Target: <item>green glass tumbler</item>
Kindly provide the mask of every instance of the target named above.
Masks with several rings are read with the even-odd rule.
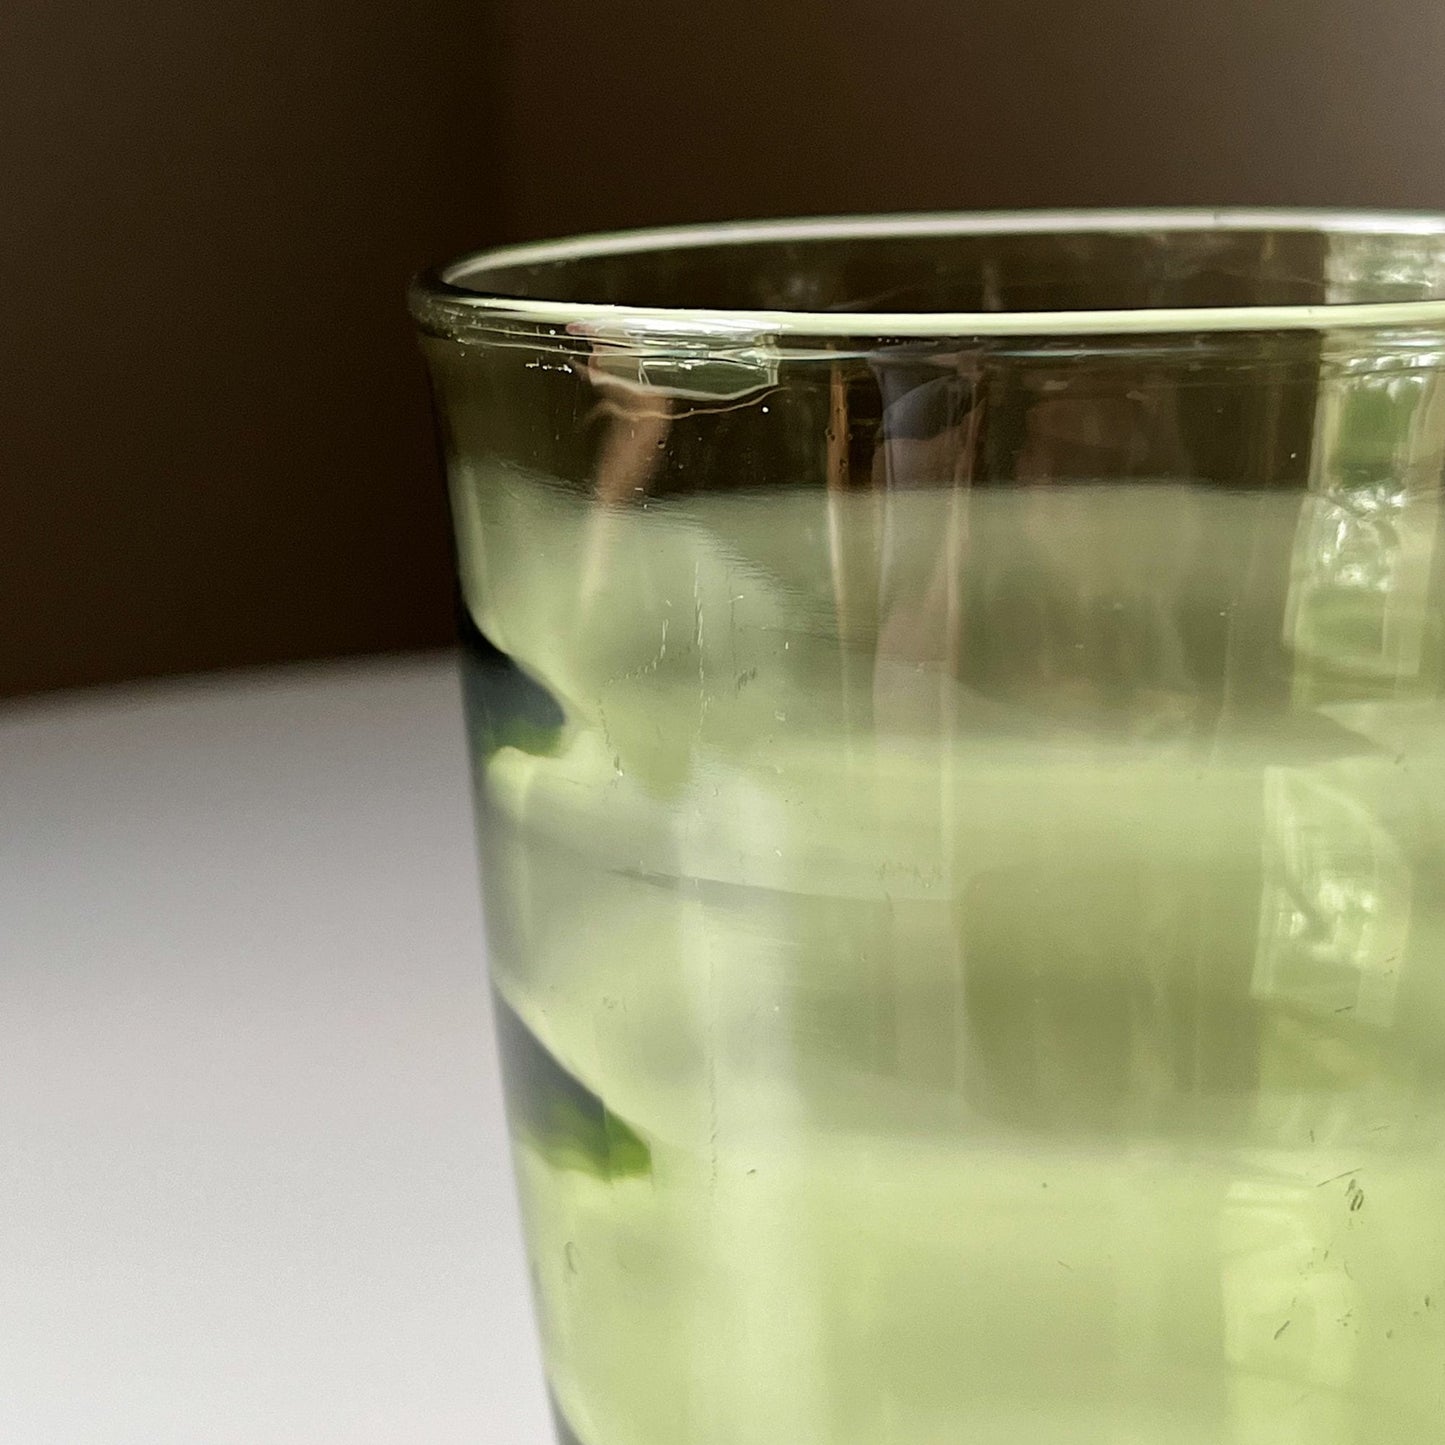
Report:
[[[1189,211],[930,216],[735,224],[526,245],[476,255],[423,275],[412,290],[443,438],[461,579],[467,701],[490,954],[517,1175],[559,1437],[591,1445],[1439,1445],[1445,1417],[1445,217]]]

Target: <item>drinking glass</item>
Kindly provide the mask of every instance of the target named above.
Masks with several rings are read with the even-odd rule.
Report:
[[[1429,1445],[1445,1439],[1445,631],[1441,490],[1445,451],[1445,217],[1290,213],[1144,212],[926,216],[720,225],[526,245],[474,255],[421,276],[412,290],[443,437],[461,583],[465,678],[490,956],[520,1198],[559,1438],[577,1445]]]

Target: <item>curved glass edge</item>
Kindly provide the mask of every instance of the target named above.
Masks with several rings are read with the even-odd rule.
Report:
[[[410,311],[422,332],[447,339],[498,344],[597,343],[649,349],[735,352],[762,345],[781,345],[801,360],[811,350],[836,359],[840,349],[871,351],[883,345],[992,338],[1179,337],[1235,332],[1372,330],[1384,332],[1445,329],[1445,298],[1387,302],[1009,312],[864,312],[656,307],[529,299],[489,294],[474,285],[486,272],[509,267],[674,248],[779,241],[1059,233],[1292,229],[1344,235],[1445,235],[1445,213],[1231,209],[1147,209],[914,214],[742,222],[642,229],[485,249],[418,273],[409,289]]]

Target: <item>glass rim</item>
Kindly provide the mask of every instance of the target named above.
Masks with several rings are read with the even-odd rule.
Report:
[[[749,340],[764,336],[824,339],[1157,334],[1445,326],[1445,295],[1402,301],[1251,304],[1029,311],[820,311],[742,307],[714,308],[624,304],[520,297],[479,287],[475,282],[505,268],[708,246],[745,246],[753,242],[1030,235],[1153,234],[1275,230],[1320,235],[1445,237],[1445,213],[1377,210],[1270,208],[1138,208],[934,212],[754,220],[629,229],[484,248],[423,270],[413,280],[409,295],[412,316],[426,330],[446,334],[522,325],[634,340]]]

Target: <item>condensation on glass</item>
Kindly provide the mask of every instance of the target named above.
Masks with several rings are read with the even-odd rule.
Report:
[[[1445,451],[1445,220],[1424,217],[1185,212],[766,223],[550,243],[480,255],[422,277],[413,292],[444,437],[462,584],[469,711],[492,969],[535,1290],[561,1437],[586,1445],[1429,1445],[1445,1438],[1445,720],[1440,501]]]

